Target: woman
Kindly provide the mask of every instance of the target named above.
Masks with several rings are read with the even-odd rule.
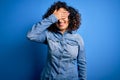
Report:
[[[43,43],[47,45],[48,45],[48,51],[47,62],[45,67],[43,71],[41,76],[41,80],[86,80],[86,63],[84,51],[84,46],[83,41],[79,34],[76,34],[75,31],[76,30],[78,29],[80,24],[81,24],[81,19],[80,15],[77,10],[69,6],[64,2],[63,2],[57,1],[59,2],[54,3],[48,10],[43,17],[43,19],[42,21],[37,23],[34,25],[33,24],[32,30],[28,32],[27,37],[31,40]]]

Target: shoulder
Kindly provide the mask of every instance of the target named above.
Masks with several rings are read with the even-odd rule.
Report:
[[[77,33],[73,34],[73,35],[75,39],[78,43],[79,45],[84,46],[84,41],[81,35]]]

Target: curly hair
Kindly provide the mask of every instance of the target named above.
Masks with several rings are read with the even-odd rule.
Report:
[[[56,9],[59,10],[61,8],[63,8],[67,10],[70,14],[68,17],[69,21],[69,23],[68,30],[71,31],[77,30],[80,26],[81,24],[81,14],[74,8],[70,6],[68,6],[65,2],[57,1],[59,2],[55,2],[53,5],[52,4],[50,8],[48,8],[47,12],[44,14],[42,18],[44,18],[42,19],[46,18],[52,14],[53,14],[53,13]],[[48,30],[55,31],[55,27],[56,29],[55,24],[52,24],[51,27],[47,28],[50,29]],[[53,26],[54,26],[54,27],[53,28]]]

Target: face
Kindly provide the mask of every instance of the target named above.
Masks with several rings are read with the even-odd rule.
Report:
[[[57,28],[61,31],[60,32],[64,33],[68,28],[69,22],[68,15],[67,15],[65,14],[69,14],[68,13],[68,11],[67,11],[63,8],[58,9],[62,12],[64,13],[62,14],[64,17],[66,15],[67,16],[66,17],[59,19],[57,23],[56,24]]]

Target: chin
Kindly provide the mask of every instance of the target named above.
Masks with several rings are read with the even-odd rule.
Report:
[[[58,28],[61,30],[65,30],[67,28]]]

